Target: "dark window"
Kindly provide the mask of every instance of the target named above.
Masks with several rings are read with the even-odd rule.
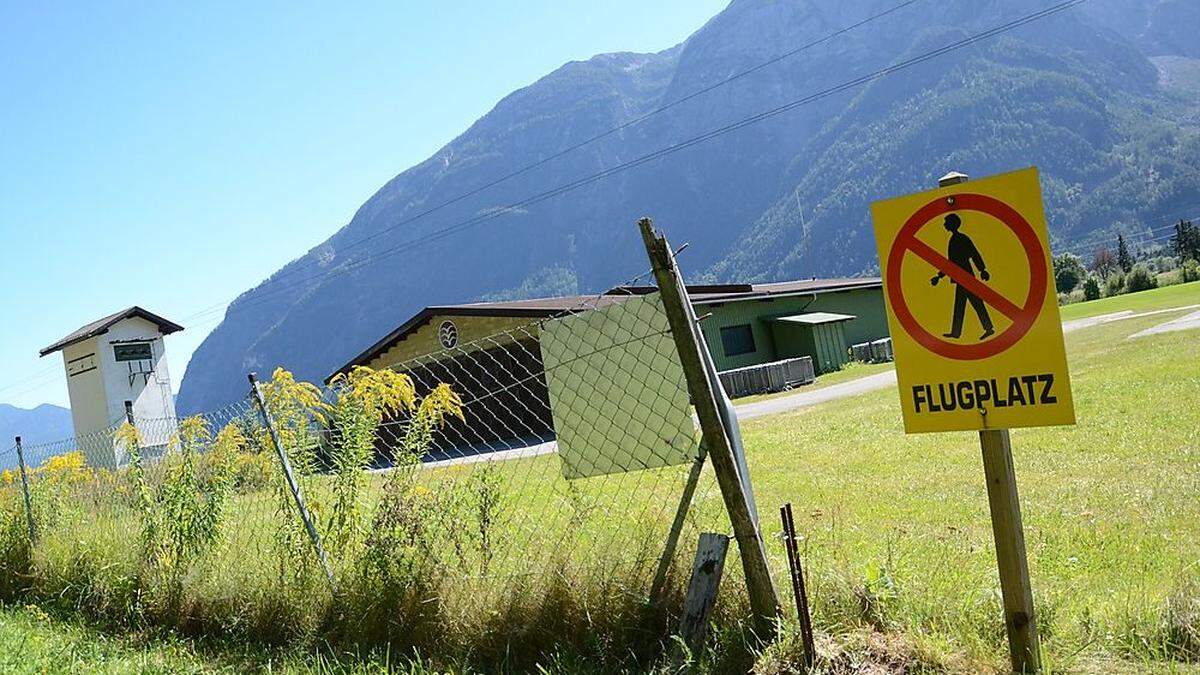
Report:
[[[143,360],[152,360],[152,353],[150,343],[114,344],[114,353],[116,362]]]
[[[720,328],[723,348],[726,356],[735,356],[755,352],[756,348],[752,328],[748,324]]]

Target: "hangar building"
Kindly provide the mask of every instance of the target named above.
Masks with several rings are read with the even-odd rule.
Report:
[[[335,372],[347,372],[356,365],[396,369],[412,375],[421,393],[439,382],[449,382],[465,401],[467,421],[449,423],[436,444],[438,452],[450,454],[473,448],[478,452],[520,447],[554,438],[536,320],[607,306],[633,296],[653,293],[656,287],[619,287],[603,294],[426,307]],[[689,292],[717,369],[721,371],[802,356],[811,356],[817,373],[839,369],[848,359],[849,345],[888,336],[881,282],[879,278],[843,278],[748,284],[688,285]]]

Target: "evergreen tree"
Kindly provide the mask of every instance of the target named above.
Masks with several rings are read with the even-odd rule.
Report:
[[[1200,230],[1189,220],[1181,220],[1175,227],[1175,234],[1172,240],[1172,245],[1181,263],[1190,259],[1200,260]]]
[[[1124,273],[1129,273],[1133,266],[1133,260],[1122,234],[1118,234],[1118,245],[1117,256],[1118,264]]]

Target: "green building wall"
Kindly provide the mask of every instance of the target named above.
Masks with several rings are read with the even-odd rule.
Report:
[[[847,345],[878,339],[889,335],[882,289],[877,287],[783,297],[731,301],[720,304],[697,305],[696,314],[702,316],[711,312],[712,315],[700,322],[707,343],[717,369],[721,371],[788,358],[796,351],[793,345],[782,345],[777,349],[771,318],[811,312],[827,312],[854,315],[855,319],[841,324]],[[754,338],[755,351],[730,357],[724,354],[720,328],[750,324]],[[818,354],[810,353],[817,368]]]

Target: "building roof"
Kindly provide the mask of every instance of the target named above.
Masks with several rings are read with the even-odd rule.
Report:
[[[855,277],[851,278],[813,279],[763,283],[718,285],[705,286],[699,285],[689,285],[688,290],[694,304],[702,305],[734,301],[749,300],[833,292],[863,288],[882,287],[882,280],[877,277]]]
[[[105,333],[114,325],[123,320],[134,317],[138,317],[155,324],[163,335],[182,331],[183,327],[162,317],[137,306],[133,306],[87,324],[74,331],[52,344],[40,350],[39,355],[43,357],[77,343]]]
[[[657,291],[655,286],[620,286],[598,295],[579,295],[508,301],[435,306],[427,307],[403,323],[332,374],[348,372],[356,365],[364,365],[402,340],[436,316],[488,316],[546,318],[604,307],[634,296],[644,295]],[[833,292],[863,288],[882,287],[881,278],[858,278],[814,279],[766,283],[687,285],[687,289],[694,305],[717,304],[734,301],[759,300],[797,295]]]
[[[808,325],[817,325],[852,320],[857,316],[828,312],[810,312],[800,314],[777,317],[770,320],[774,321],[792,323],[798,323]]]

